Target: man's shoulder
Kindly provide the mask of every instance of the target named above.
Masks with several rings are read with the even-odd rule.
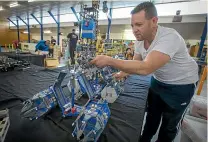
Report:
[[[36,44],[44,44],[46,41],[45,40],[41,40]]]
[[[180,36],[180,35],[175,29],[167,27],[164,27],[160,26],[159,29],[159,37],[161,37],[172,36],[170,37],[174,36],[177,37],[175,36]]]
[[[175,29],[166,27],[161,27],[160,25],[159,30],[158,40],[167,40],[176,41],[180,41],[181,38],[182,40],[182,37]]]

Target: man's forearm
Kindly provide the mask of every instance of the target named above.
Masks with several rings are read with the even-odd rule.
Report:
[[[123,71],[122,72],[121,70],[122,74],[124,74],[124,76],[128,76],[130,74]]]
[[[111,62],[109,62],[109,65],[122,71],[129,74],[139,74],[144,75],[151,74],[148,72],[148,68],[147,64],[143,61],[131,60],[120,60],[112,58]]]

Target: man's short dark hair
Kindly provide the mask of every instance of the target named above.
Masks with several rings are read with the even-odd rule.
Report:
[[[135,14],[143,10],[145,11],[145,15],[146,19],[150,19],[154,17],[157,17],[157,11],[155,5],[151,2],[143,2],[141,3],[134,8],[131,12],[131,14]]]

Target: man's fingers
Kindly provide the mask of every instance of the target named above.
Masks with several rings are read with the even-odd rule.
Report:
[[[118,79],[117,75],[113,75],[113,78]]]
[[[88,61],[90,62],[96,58],[89,58]]]
[[[112,76],[114,76],[118,73],[112,73]]]
[[[90,64],[95,64],[96,63],[96,59],[94,59],[90,61]]]
[[[119,77],[117,73],[115,74],[112,75],[116,78]]]
[[[122,79],[121,78],[119,74],[117,73],[113,75],[114,78],[118,80]]]

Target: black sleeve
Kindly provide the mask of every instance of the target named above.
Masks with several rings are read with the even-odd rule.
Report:
[[[71,34],[70,32],[67,36],[67,38],[70,38],[71,40]]]
[[[78,34],[76,39],[78,40]]]

